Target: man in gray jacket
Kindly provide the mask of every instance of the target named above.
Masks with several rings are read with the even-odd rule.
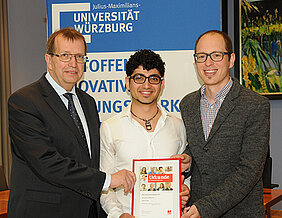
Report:
[[[240,85],[238,80],[229,77],[229,69],[233,67],[235,59],[235,55],[232,50],[232,43],[228,35],[220,31],[212,30],[201,35],[196,42],[194,55],[196,68],[204,84],[199,90],[189,94],[182,99],[180,106],[182,116],[186,129],[188,144],[186,153],[192,157],[191,176],[191,197],[189,201],[189,207],[184,211],[183,218],[212,217],[264,217],[262,174],[266,157],[269,142],[270,118],[270,108],[268,99]]]

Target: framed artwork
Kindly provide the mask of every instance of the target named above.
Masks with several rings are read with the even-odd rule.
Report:
[[[235,50],[240,52],[236,54],[239,60],[236,64],[235,69],[235,76],[240,80],[242,85],[250,89],[268,97],[271,99],[282,99],[282,64],[281,60],[282,52],[281,46],[282,36],[282,0],[235,0],[234,10],[235,8],[235,41],[234,39]]]

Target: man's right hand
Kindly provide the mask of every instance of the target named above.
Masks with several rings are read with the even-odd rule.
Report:
[[[184,209],[183,214],[181,217],[182,218],[201,218],[201,217],[196,206],[194,205],[190,206],[192,207],[188,207]]]
[[[136,217],[127,213],[123,213],[120,217],[119,215],[119,218],[134,218]]]
[[[124,187],[124,192],[127,193],[131,191],[132,191],[133,188],[136,181],[136,177],[134,173],[130,171],[124,169],[117,172],[118,173],[111,174],[111,181],[110,188],[116,188],[122,186]]]
[[[180,194],[181,198],[181,203],[183,209],[186,205],[190,197],[190,190],[186,184],[184,184],[184,177],[182,174],[181,179],[181,190]]]

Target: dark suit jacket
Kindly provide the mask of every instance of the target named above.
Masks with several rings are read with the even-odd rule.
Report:
[[[40,80],[19,90],[10,96],[8,105],[9,113],[9,129],[11,140],[13,162],[11,176],[11,189],[8,210],[8,217],[25,217],[29,218],[42,217],[51,218],[58,217],[62,218],[71,217],[80,218],[93,217],[97,217],[97,209],[100,195],[105,179],[105,174],[99,171],[99,159],[100,155],[99,144],[99,127],[100,123],[97,111],[95,100],[87,94],[79,89],[75,89],[78,96],[86,118],[89,130],[91,144],[92,158],[90,158],[88,149],[68,111],[58,95],[43,75]]]
[[[201,95],[199,90],[188,95],[183,98],[180,104],[181,113],[186,128],[188,144],[186,152],[192,157],[191,196],[189,203],[190,205],[195,204],[202,218],[209,217],[265,217],[264,213],[263,198],[262,173],[267,152],[269,140],[270,118],[270,108],[268,99],[252,91],[241,86],[235,78],[234,82],[230,91],[227,95],[220,108],[207,141],[205,141],[201,119],[200,104]]]

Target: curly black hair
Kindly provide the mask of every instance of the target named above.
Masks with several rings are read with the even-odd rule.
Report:
[[[130,57],[126,64],[126,72],[127,76],[131,76],[135,69],[137,69],[140,65],[143,66],[144,69],[148,71],[155,68],[158,70],[162,78],[164,76],[165,68],[165,62],[163,62],[159,54],[157,54],[151,50],[147,49],[142,49],[130,56]]]

